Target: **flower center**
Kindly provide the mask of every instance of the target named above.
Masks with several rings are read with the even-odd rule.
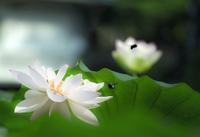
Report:
[[[53,80],[49,80],[51,81],[48,81],[50,86],[51,91],[56,94],[60,96],[63,96],[62,91],[62,87],[63,81],[60,81],[56,86]]]

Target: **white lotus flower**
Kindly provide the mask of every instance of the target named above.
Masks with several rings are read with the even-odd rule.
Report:
[[[132,73],[142,73],[148,71],[160,58],[162,56],[162,52],[156,49],[156,45],[153,43],[147,43],[143,41],[136,41],[134,38],[130,37],[124,42],[120,40],[116,40],[116,50],[112,52],[113,57],[123,68]]]
[[[46,112],[49,112],[49,116],[50,114],[55,111],[59,112],[69,119],[71,111],[75,115],[80,119],[90,124],[97,125],[98,121],[96,117],[90,110],[92,108],[98,107],[100,103],[105,101],[111,98],[110,96],[105,97],[99,96],[101,95],[98,91],[103,87],[104,83],[94,83],[83,79],[81,74],[72,75],[63,80],[65,74],[68,67],[67,65],[61,67],[57,73],[54,72],[52,68],[46,68],[38,63],[36,63],[33,65],[28,67],[28,74],[14,70],[10,70],[12,74],[16,77],[16,79],[24,85],[30,88],[25,94],[25,100],[16,105],[15,112],[18,113],[29,112],[33,112],[32,119],[34,119]]]

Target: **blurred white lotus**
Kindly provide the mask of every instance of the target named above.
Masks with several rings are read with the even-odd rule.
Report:
[[[92,108],[98,107],[100,103],[105,101],[111,98],[111,96],[103,97],[99,96],[102,95],[97,91],[101,89],[104,85],[104,83],[96,83],[88,81],[83,79],[81,74],[72,75],[63,80],[64,76],[66,73],[68,66],[66,65],[60,68],[56,75],[55,71],[51,68],[46,68],[38,63],[33,64],[35,65],[29,66],[28,71],[29,69],[29,74],[28,74],[14,70],[10,70],[12,74],[16,77],[16,79],[24,85],[30,88],[25,94],[25,100],[16,105],[15,112],[18,113],[29,112],[33,112],[32,119],[34,119],[46,112],[49,112],[49,117],[53,111],[59,112],[69,119],[70,115],[70,110],[76,116],[80,119],[90,124],[94,125],[98,125],[98,121],[96,117],[90,110]]]
[[[159,50],[157,50],[156,45],[153,43],[147,43],[143,41],[138,41],[131,37],[130,37],[124,42],[120,40],[116,40],[115,46],[116,44],[116,49],[117,50],[113,51],[112,55],[116,62],[124,69],[129,72],[133,74],[143,73],[147,71],[161,58],[162,54],[163,53]]]

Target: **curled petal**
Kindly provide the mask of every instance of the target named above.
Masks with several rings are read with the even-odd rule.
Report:
[[[78,104],[71,102],[70,101],[70,106],[72,111],[76,117],[77,117],[81,120],[85,122],[96,126],[98,125],[98,121],[95,115],[88,109]]]
[[[81,104],[87,108],[91,109],[94,108],[101,106],[98,104],[106,101],[112,99],[112,96],[107,96],[105,97],[98,97],[92,100],[82,102]]]
[[[66,73],[68,66],[69,65],[65,65],[61,67],[58,72],[55,80],[55,81],[56,86],[63,78]]]
[[[50,107],[49,112],[49,116],[51,116],[52,112],[55,112],[56,106],[55,108],[56,104],[56,103],[53,102]]]
[[[39,90],[40,90],[40,86],[39,88],[29,75],[25,74],[25,73],[14,70],[10,70],[11,74],[14,76],[15,76],[16,79],[21,83],[27,87],[32,89]]]
[[[79,103],[81,105],[89,109],[91,109],[96,108],[101,106],[95,101],[93,100],[91,101],[86,101]]]
[[[61,113],[64,117],[69,118],[71,118],[70,111],[69,107],[66,102],[62,102],[64,103],[61,103],[58,107],[57,111]]]
[[[54,70],[51,68],[47,68],[47,74],[48,80],[54,80],[56,78],[56,74]]]
[[[69,90],[73,92],[73,88],[74,89],[78,87],[82,84],[83,80],[82,78],[82,74],[78,74],[76,75],[72,75],[65,79],[64,83],[63,84],[63,89],[66,93],[66,91],[69,92]]]
[[[31,66],[32,68],[36,70],[36,71],[40,73],[40,75],[42,75],[44,79],[47,79],[46,70],[46,68],[42,65],[41,64],[39,61],[35,61]]]
[[[77,102],[87,101],[92,100],[100,96],[101,94],[99,92],[95,92],[87,91],[77,90],[79,91],[74,91],[69,93],[68,98],[72,100],[75,100]]]
[[[64,117],[69,118],[71,117],[69,108],[67,104],[67,102],[63,102],[61,103],[53,103],[50,108],[49,112],[49,116],[51,116],[52,112],[58,112],[64,116]]]
[[[80,87],[81,90],[86,91],[91,91],[95,92],[101,89],[104,85],[104,83],[97,83],[91,82],[87,80],[84,80],[84,85]]]
[[[15,113],[31,112],[39,108],[43,105],[48,101],[48,98],[45,96],[41,96],[39,97],[35,97],[26,99],[19,103],[17,105],[15,108]]]
[[[35,90],[28,90],[25,94],[25,99],[31,98],[34,97],[41,96],[46,95],[44,94],[46,93]]]
[[[107,96],[105,97],[97,97],[95,100],[98,102],[96,103],[101,103],[111,99],[114,97],[110,96]]]
[[[35,120],[36,119],[40,116],[49,111],[51,104],[52,106],[52,101],[48,100],[43,106],[34,111],[31,117],[31,120]]]
[[[47,89],[48,84],[46,79],[44,79],[44,77],[38,72],[33,68],[30,66],[29,67],[29,72],[31,76],[34,81],[38,86],[38,88],[39,86],[41,90],[44,91]]]

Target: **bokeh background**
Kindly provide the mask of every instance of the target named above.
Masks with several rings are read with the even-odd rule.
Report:
[[[92,70],[98,70],[104,67],[120,72],[125,73],[112,58],[111,54],[115,47],[115,39],[125,40],[129,35],[139,40],[143,40],[156,43],[159,49],[163,51],[163,56],[155,66],[147,73],[153,79],[169,83],[187,82],[194,90],[200,91],[200,0],[0,0],[0,121],[7,121],[5,125],[0,122],[0,137],[27,137],[44,136],[53,137],[58,136],[62,137],[69,136],[95,136],[100,137],[105,136],[150,136],[179,137],[190,136],[190,132],[187,126],[177,125],[167,119],[163,122],[159,115],[141,110],[134,114],[125,112],[125,116],[113,118],[109,125],[104,125],[100,128],[94,128],[83,123],[66,121],[62,116],[54,114],[50,119],[47,115],[36,121],[30,122],[30,114],[14,114],[13,110],[15,106],[23,97],[24,92],[17,92],[20,86],[9,73],[8,69],[12,68],[14,69],[25,70],[27,65],[36,60],[40,60],[43,64],[57,68],[66,63],[72,65],[76,64],[77,60],[81,60]],[[176,88],[171,90],[169,102],[161,105],[161,109],[165,110],[176,98],[180,99],[190,93],[191,89],[184,85],[180,85],[180,90],[184,92],[179,95]],[[199,116],[199,103],[195,97],[196,93],[192,91],[193,97],[183,110],[187,114],[198,112],[197,116]],[[192,132],[192,135],[199,136],[200,132]],[[146,86],[144,89],[151,89],[151,84],[149,84],[150,88]]]
[[[36,60],[40,60],[44,64],[52,66],[56,68],[65,63],[71,64],[75,64],[77,60],[82,60],[87,66],[93,70],[98,70],[104,67],[107,67],[116,71],[124,72],[113,60],[111,54],[115,47],[115,39],[125,40],[127,37],[132,36],[138,39],[142,39],[148,42],[155,42],[160,50],[164,51],[161,59],[147,74],[157,80],[164,81],[170,83],[185,82],[195,89],[200,91],[200,59],[199,61],[200,51],[199,41],[200,33],[200,2],[196,0],[121,0],[34,0],[1,0],[0,3],[0,90],[7,90],[20,88],[15,81],[7,71],[9,68],[24,69],[26,65]]]

